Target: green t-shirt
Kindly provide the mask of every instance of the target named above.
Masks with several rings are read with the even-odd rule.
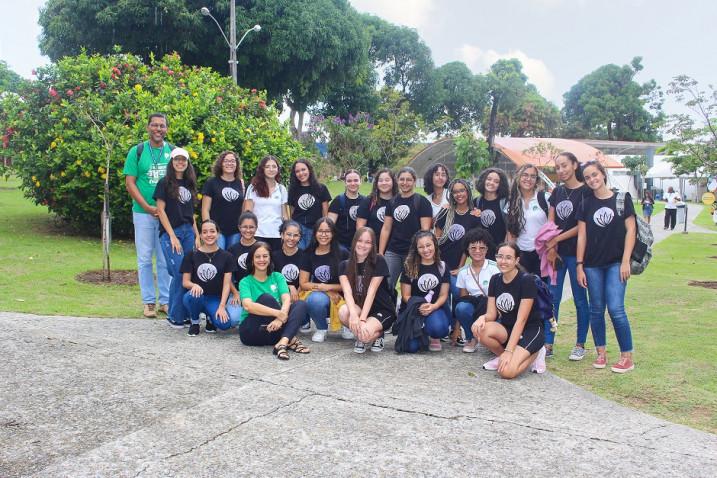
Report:
[[[131,148],[126,159],[123,172],[125,176],[132,176],[136,177],[136,184],[142,196],[149,205],[155,206],[157,204],[153,198],[156,185],[165,175],[167,166],[170,160],[171,149],[167,142],[160,148],[155,148],[151,147],[149,141],[145,141],[141,156],[137,162],[136,145]],[[133,212],[147,213],[133,198]]]
[[[266,293],[272,295],[281,305],[281,295],[290,293],[286,280],[282,274],[278,272],[274,272],[263,282],[257,280],[253,275],[249,275],[243,278],[239,284],[239,291],[241,300],[248,298],[256,302],[260,296]],[[242,309],[240,322],[244,320],[248,315],[247,309]]]

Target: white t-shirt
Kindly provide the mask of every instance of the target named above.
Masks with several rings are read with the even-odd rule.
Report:
[[[470,268],[470,264],[465,265],[457,274],[456,287],[465,289],[470,295],[475,296],[484,295],[480,288],[476,283]],[[500,272],[495,261],[486,259],[480,272],[477,277],[483,290],[487,295],[490,278],[494,275],[500,273]]]
[[[677,199],[679,196],[679,194],[675,192],[671,192],[673,193],[667,193],[665,196],[667,203],[665,206],[665,209],[676,209],[677,207]]]
[[[523,209],[525,221],[525,225],[517,239],[516,243],[521,251],[535,251],[535,239],[542,226],[547,223],[548,219],[538,200],[538,194],[545,194],[541,191],[537,191],[534,196],[528,204],[527,208]],[[549,197],[546,192],[546,202]]]
[[[431,203],[432,211],[432,215],[435,220],[437,215],[443,208],[449,204],[448,197],[448,190],[444,189],[442,197],[440,204],[436,204],[433,202],[432,195],[429,198],[429,202]]]
[[[288,193],[286,187],[279,183],[269,197],[258,197],[253,185],[249,185],[246,192],[245,199],[253,201],[253,213],[258,217],[258,227],[256,233],[256,237],[267,238],[280,238],[279,228],[282,222],[282,207],[288,203]]]

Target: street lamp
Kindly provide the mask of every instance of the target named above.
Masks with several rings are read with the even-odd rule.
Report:
[[[238,43],[236,40],[236,19],[235,2],[232,0],[230,3],[230,35],[228,39],[221,26],[214,16],[212,15],[207,7],[202,7],[200,11],[202,15],[210,17],[218,27],[230,50],[229,64],[230,64],[231,75],[235,85],[237,84],[237,64],[236,53],[238,48],[250,31],[258,32],[261,30],[261,26],[257,24],[246,30]]]

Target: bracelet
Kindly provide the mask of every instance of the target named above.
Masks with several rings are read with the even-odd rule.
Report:
[[[506,348],[504,351],[507,352],[511,353],[512,355],[513,351]]]
[[[578,265],[582,265],[585,263],[582,261],[577,261],[576,263],[576,267]]]

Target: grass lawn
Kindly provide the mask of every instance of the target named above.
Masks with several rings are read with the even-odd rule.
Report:
[[[708,206],[703,206],[702,210],[695,220],[694,223],[710,230],[717,231],[717,226],[714,222],[713,218],[711,214],[712,209]]]
[[[652,216],[654,216],[653,217],[663,211],[666,203],[662,201],[658,201],[654,204]],[[642,216],[642,207],[639,201],[633,201],[634,207],[635,210],[638,215]]]

